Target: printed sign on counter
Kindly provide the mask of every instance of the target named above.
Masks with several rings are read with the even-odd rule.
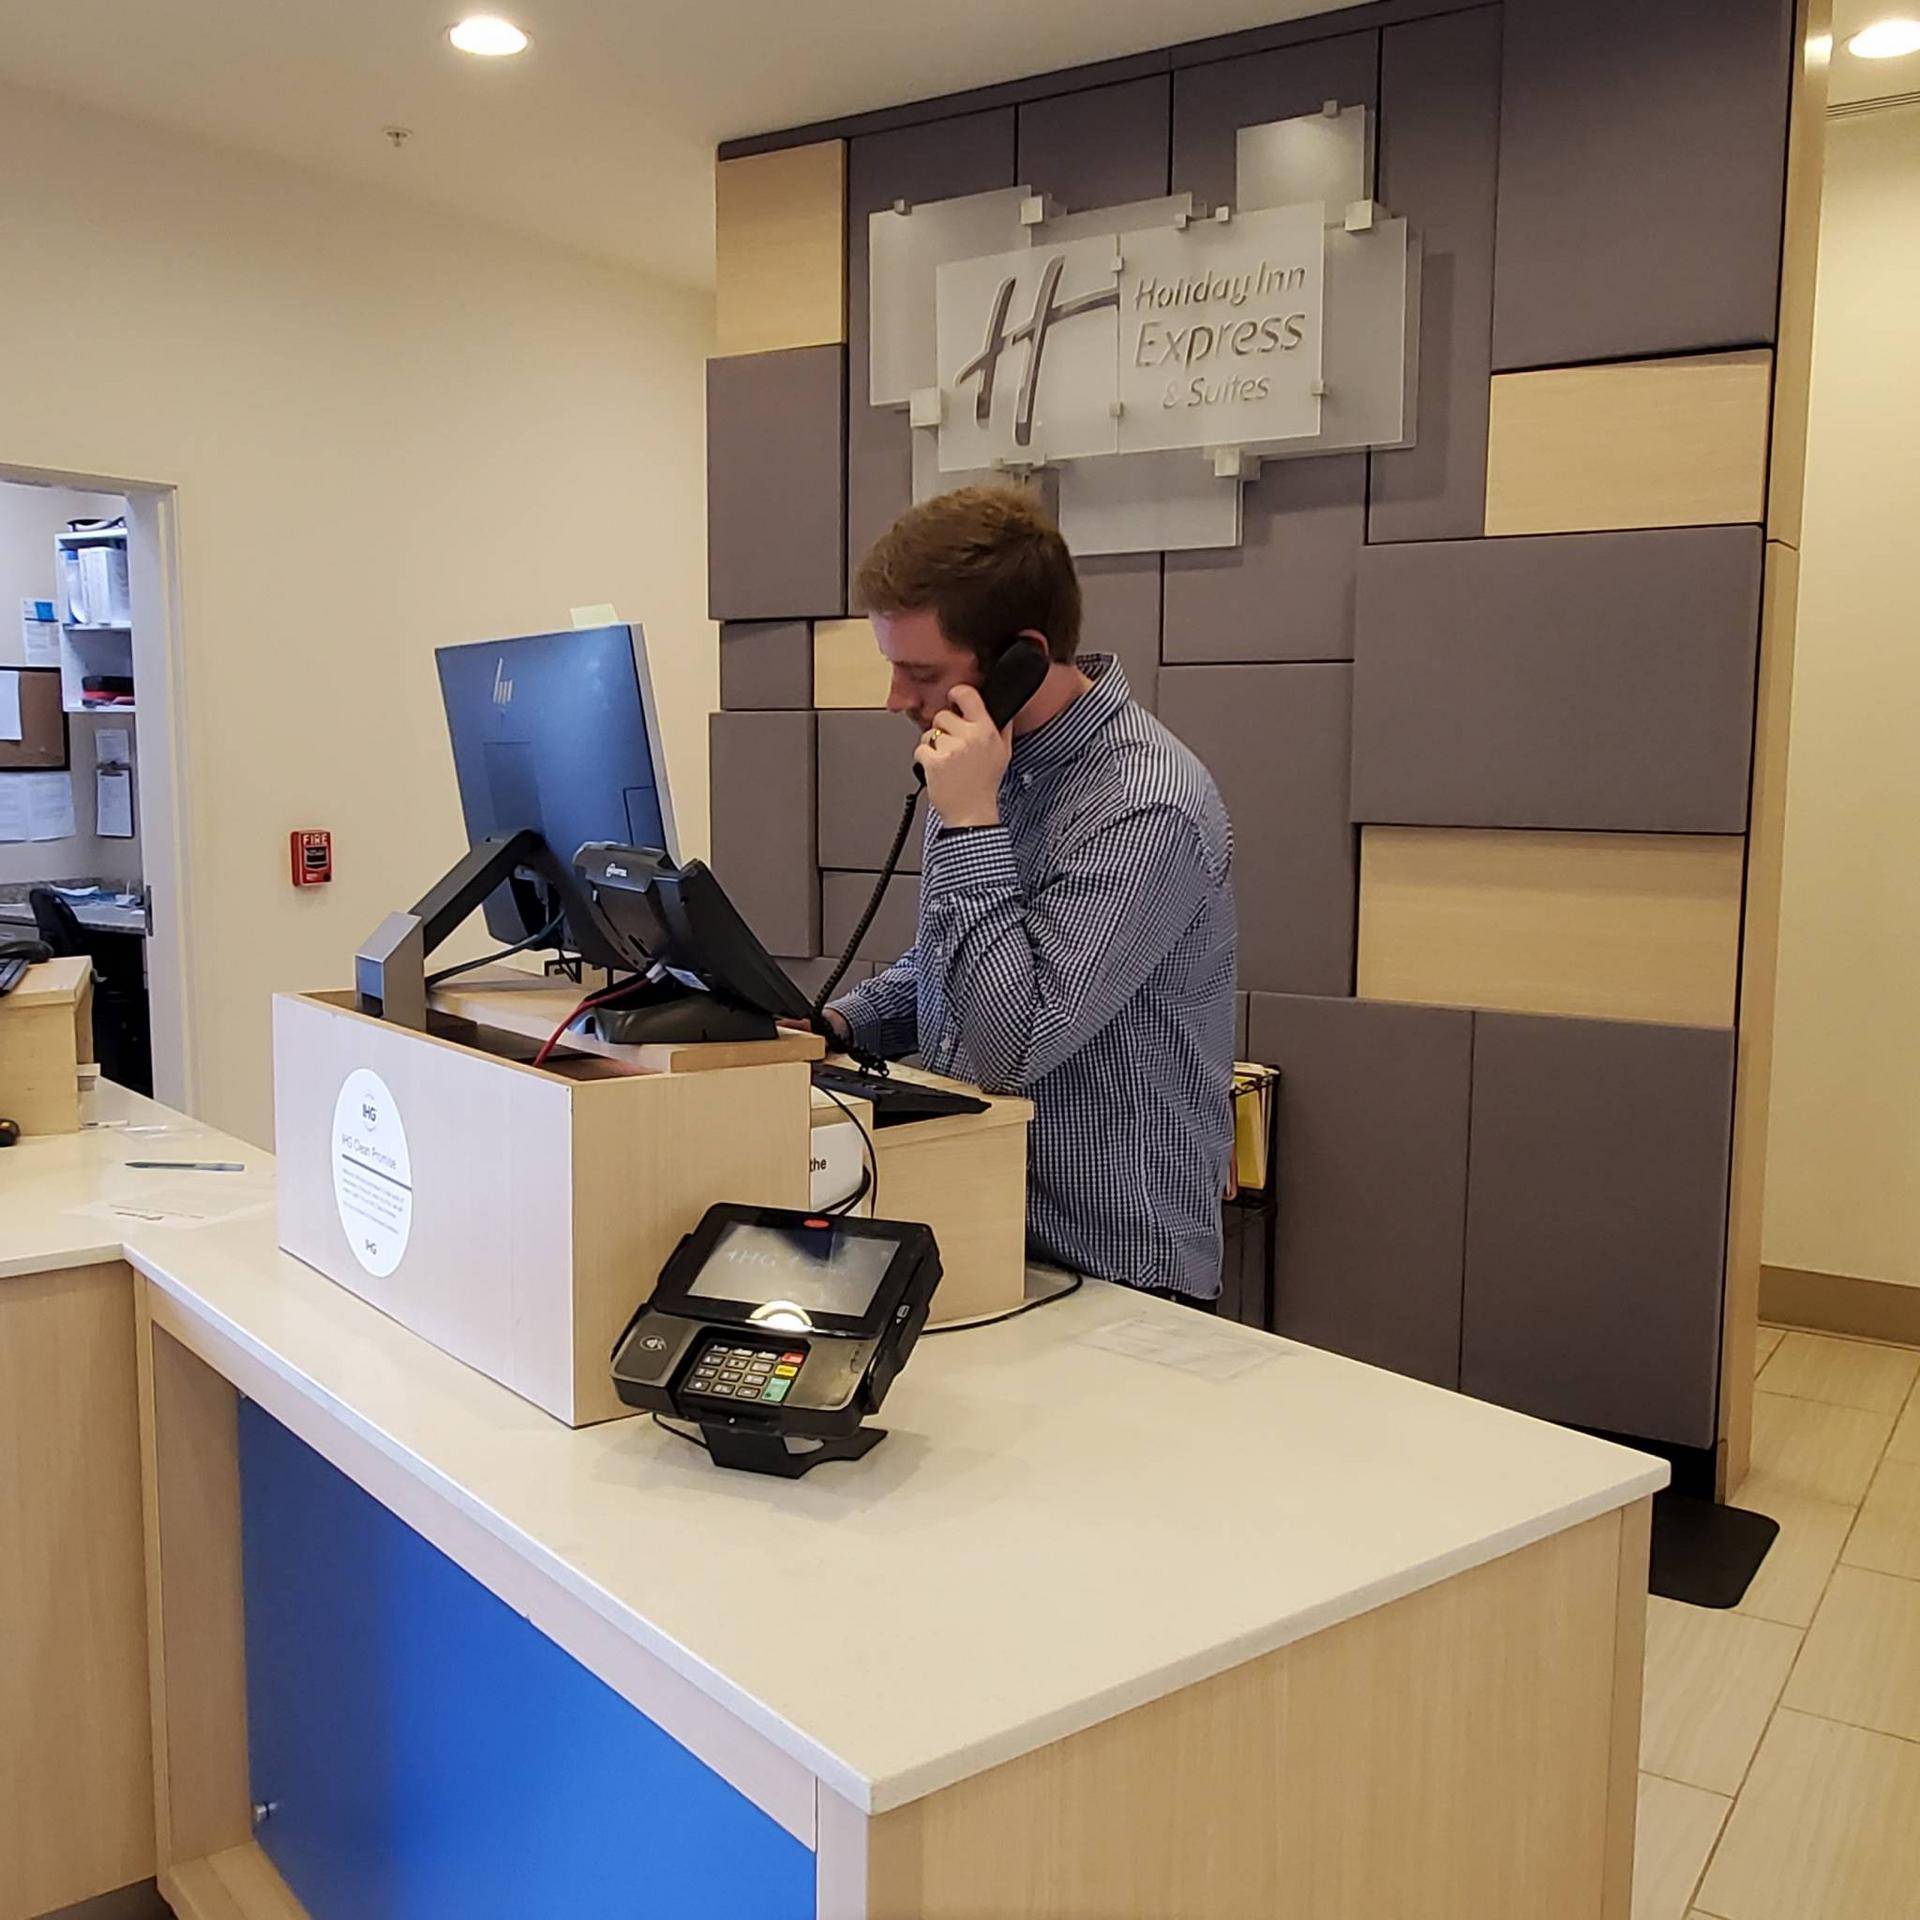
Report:
[[[341,1088],[334,1111],[332,1180],[340,1223],[355,1260],[369,1274],[380,1279],[393,1274],[404,1256],[410,1235],[413,1207],[410,1155],[400,1111],[386,1083],[370,1069],[360,1068],[350,1073]]]

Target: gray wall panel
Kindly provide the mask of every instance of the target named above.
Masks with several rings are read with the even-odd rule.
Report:
[[[821,865],[879,871],[898,825],[906,796],[913,786],[913,755],[918,739],[910,719],[880,710],[822,710],[819,715],[818,831]],[[924,805],[902,849],[901,871],[918,872],[922,861]]]
[[[1160,659],[1162,591],[1161,555],[1153,554],[1094,557],[1076,561],[1083,597],[1082,650],[1115,654],[1126,673],[1133,698],[1150,712],[1156,709]]]
[[[1234,880],[1239,919],[1238,983],[1254,991],[1342,995],[1352,992],[1357,873],[1356,834],[1348,819],[1351,668],[1345,664],[1167,668],[1160,675],[1160,717],[1210,768],[1232,817],[1235,843]]]
[[[894,876],[879,910],[860,947],[858,957],[885,968],[909,949],[917,938],[919,875],[902,872]],[[824,871],[820,874],[822,943],[830,956],[837,957],[842,951],[868,901],[877,877],[876,873]]]
[[[1774,339],[1793,14],[1792,0],[1606,0],[1514,0],[1504,22],[1493,345],[1496,370],[1760,344]]]
[[[1239,549],[1168,553],[1165,558],[1162,658],[1169,663],[1351,660],[1353,653],[1355,583],[1365,537],[1367,455],[1341,454],[1272,461],[1243,492],[1243,538]]]
[[[1714,1446],[1734,1041],[1731,1032],[1485,1013],[1476,1016],[1461,1385],[1464,1391],[1557,1421],[1701,1448]]]
[[[1458,1386],[1468,1148],[1468,1104],[1474,1015],[1460,1010],[1257,993],[1251,996],[1248,1041],[1253,1058],[1281,1068],[1278,1152],[1280,1179],[1275,1330],[1446,1387]]]
[[[709,609],[715,620],[752,620],[839,614],[844,606],[845,411],[846,357],[843,347],[832,345],[709,360],[707,371]]]
[[[831,973],[838,958],[837,954],[830,957],[783,958],[778,962],[798,988],[810,998],[816,995]],[[854,960],[834,990],[836,998],[869,977],[875,969],[870,961]]]
[[[1417,433],[1415,446],[1371,456],[1369,538],[1375,541],[1459,538],[1483,533],[1490,368],[1501,29],[1499,8],[1488,7],[1390,29],[1383,34],[1378,195],[1394,214],[1405,216],[1423,240]]]
[[[1745,831],[1762,561],[1761,529],[1737,526],[1374,546],[1363,559],[1355,679],[1352,815],[1356,820],[1431,825],[1722,833]]]
[[[905,410],[878,410],[869,405],[867,224],[869,216],[901,199],[919,203],[1015,185],[1015,111],[1005,107],[854,138],[848,145],[848,363],[846,561],[848,582],[867,548],[912,501],[910,428]]]
[[[1377,104],[1378,33],[1358,32],[1187,68],[1174,74],[1172,191],[1191,191],[1213,205],[1234,201],[1236,136],[1240,127],[1317,112],[1329,98],[1345,106]]]
[[[710,716],[712,869],[745,919],[769,952],[815,952],[819,929],[815,877],[817,851],[810,797],[815,789],[815,714],[808,712],[721,712]]]
[[[720,691],[722,708],[733,710],[798,709],[812,705],[812,642],[810,622],[802,620],[757,622],[727,622],[720,630]]]
[[[1017,109],[1017,178],[1074,212],[1160,196],[1168,191],[1171,91],[1171,76],[1162,74],[1117,85],[1033,102]]]

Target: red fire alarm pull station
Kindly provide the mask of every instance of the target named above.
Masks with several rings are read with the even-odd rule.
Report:
[[[327,884],[332,878],[331,836],[328,830],[295,830],[290,834],[292,883],[297,889]]]

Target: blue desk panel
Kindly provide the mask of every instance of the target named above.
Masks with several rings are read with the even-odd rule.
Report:
[[[314,1920],[731,1920],[809,1920],[814,1913],[814,1855],[667,1734],[258,1408],[243,1400],[239,1408],[252,1796],[275,1807],[258,1839]]]

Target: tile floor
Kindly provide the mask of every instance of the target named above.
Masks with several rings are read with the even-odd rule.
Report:
[[[1920,1386],[1920,1350],[1764,1327],[1759,1341],[1753,1470],[1737,1499],[1780,1520],[1782,1532],[1741,1608],[1727,1613],[1650,1600],[1633,1920],[1920,1920]]]

